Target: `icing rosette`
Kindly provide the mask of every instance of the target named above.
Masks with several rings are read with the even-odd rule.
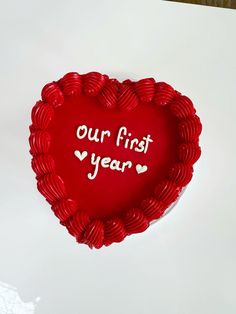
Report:
[[[84,234],[84,240],[83,242],[88,245],[92,248],[93,247],[97,248],[97,249],[102,247],[104,238],[104,224],[99,220],[95,220],[91,222],[87,227]]]
[[[159,200],[165,203],[171,204],[176,200],[179,195],[180,191],[180,188],[173,182],[169,180],[164,180],[160,183],[159,183],[155,189],[155,197]]]
[[[37,186],[40,193],[44,195],[48,202],[52,204],[57,201],[58,201],[62,198],[65,198],[66,196],[65,186],[63,181],[58,175],[54,174],[48,174],[50,175],[45,175],[44,177],[39,179],[38,182]]]
[[[193,173],[193,169],[192,166],[186,165],[182,163],[175,163],[171,168],[169,172],[169,179],[170,179],[174,182],[180,186],[185,186],[191,181]]]
[[[137,94],[141,101],[144,102],[151,102],[153,99],[155,92],[155,80],[152,78],[145,78],[147,79],[142,79],[137,82],[136,83],[135,85]]]
[[[90,72],[83,76],[84,84],[84,90],[86,95],[91,96],[96,96],[101,90],[104,85],[107,78],[107,76],[105,75],[103,75],[97,72]]]
[[[105,84],[98,97],[99,102],[106,108],[109,109],[113,109],[116,107],[118,95],[118,91],[119,89],[117,81],[113,80],[109,81]]]
[[[141,210],[137,208],[132,208],[127,211],[124,218],[125,228],[126,232],[129,234],[142,232],[147,229],[149,225],[148,221]]]
[[[77,96],[81,94],[82,90],[82,80],[81,75],[80,75],[76,72],[69,72],[71,73],[67,73],[63,78],[59,80],[59,83],[61,87],[64,94],[70,96],[74,95]]]
[[[71,199],[60,199],[59,201],[52,205],[52,210],[53,210],[55,215],[59,218],[60,222],[62,223],[69,219],[77,210],[78,209],[76,201]]]
[[[35,131],[37,132],[32,132],[30,136],[29,141],[31,149],[30,151],[32,155],[43,154],[48,153],[51,141],[51,138],[49,133],[45,131]]]
[[[52,105],[55,107],[62,105],[62,104],[64,101],[64,96],[57,83],[55,82],[50,83],[46,84],[42,90],[41,94],[42,98],[43,101]]]
[[[197,141],[202,130],[202,126],[199,117],[195,115],[189,118],[183,119],[179,124],[179,133],[181,140],[188,142],[195,141]]]
[[[166,209],[165,204],[162,202],[152,197],[145,199],[141,204],[141,208],[144,214],[150,222],[151,221],[152,221],[160,218],[163,214]]]
[[[185,163],[192,164],[193,164],[199,159],[201,154],[201,150],[198,144],[199,143],[183,143],[179,145],[178,152],[178,156],[180,160],[181,161]]]
[[[175,98],[171,104],[170,107],[171,112],[177,117],[180,118],[185,118],[190,117],[194,115],[196,111],[191,100],[186,96],[182,96],[182,95],[180,96]]]
[[[120,110],[125,111],[131,111],[135,109],[138,105],[138,100],[137,96],[134,91],[133,87],[129,85],[123,85],[123,87],[120,92],[120,94],[118,98],[118,106]]]
[[[166,83],[162,82],[158,82],[157,84],[156,82],[156,89],[154,99],[154,103],[159,106],[165,106],[169,104],[175,96],[176,94],[174,89],[173,88],[173,87]]]
[[[116,218],[106,221],[104,226],[105,232],[104,236],[105,240],[105,245],[109,245],[114,242],[121,242],[125,238],[126,234],[123,223],[119,218]]]
[[[33,171],[36,173],[38,179],[46,174],[49,174],[55,172],[55,162],[51,155],[45,154],[40,154],[42,155],[37,155],[32,158],[32,162],[31,163]]]
[[[33,124],[35,129],[40,129],[45,130],[49,125],[52,120],[54,115],[54,111],[52,107],[48,104],[43,103],[45,102],[39,101],[38,101],[34,107],[33,107],[31,115],[32,122]]]
[[[84,234],[84,232],[86,228],[89,224],[91,220],[89,216],[84,212],[80,210],[78,210],[66,221],[61,224],[65,225],[68,231],[72,236],[76,237],[77,241],[80,242],[82,241]]]

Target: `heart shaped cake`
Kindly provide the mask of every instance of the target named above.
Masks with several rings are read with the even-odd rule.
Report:
[[[128,235],[142,232],[147,229],[151,222],[160,218],[178,199],[182,190],[191,180],[193,173],[193,165],[200,156],[199,137],[202,127],[191,100],[163,82],[157,82],[152,78],[147,78],[134,82],[128,79],[122,82],[97,72],[81,74],[72,71],[59,80],[48,84],[42,89],[41,98],[32,109],[29,141],[32,158],[32,167],[36,175],[38,189],[48,202],[60,222],[79,243],[83,243],[95,248],[121,241]]]

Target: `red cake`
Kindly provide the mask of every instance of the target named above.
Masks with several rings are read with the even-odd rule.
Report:
[[[163,82],[157,82],[152,78],[147,78],[134,82],[128,79],[122,82],[97,72],[82,74],[73,72],[54,82],[45,85],[41,92],[42,97],[32,109],[32,124],[30,128],[30,152],[32,156],[32,167],[36,175],[38,189],[48,202],[61,223],[78,242],[97,248],[121,241],[128,235],[142,232],[147,229],[151,222],[158,219],[175,203],[184,187],[190,182],[193,174],[193,165],[200,156],[199,137],[202,127],[191,100]]]

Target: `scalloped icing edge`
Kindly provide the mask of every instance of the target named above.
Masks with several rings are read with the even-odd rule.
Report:
[[[173,89],[169,84],[162,82],[157,82],[152,78],[141,79],[137,83],[127,79],[122,83],[98,72],[90,72],[82,75],[76,72],[70,72],[56,82],[46,84],[42,90],[42,100],[37,102],[32,111],[31,116],[32,122],[29,139],[33,170],[36,174],[37,186],[39,191],[51,205],[53,212],[59,219],[61,224],[65,226],[70,234],[76,238],[77,242],[86,244],[91,248],[100,248],[116,242],[121,242],[128,235],[142,232],[148,228],[151,223],[158,220],[174,206],[178,200],[181,192],[191,180],[193,172],[193,165],[201,155],[201,150],[199,146],[199,138],[202,128],[200,120],[190,99]],[[79,209],[75,200],[70,199],[63,181],[55,172],[54,160],[48,153],[51,142],[50,134],[47,132],[47,128],[53,119],[56,108],[64,103],[64,96],[75,96],[83,93],[90,97],[97,97],[102,106],[108,110],[118,107],[128,112],[134,110],[140,101],[145,102],[153,102],[158,106],[167,106],[178,121],[178,130],[181,141],[179,144],[178,155],[179,160],[171,168],[165,180],[159,182],[152,197],[143,201],[139,208],[129,208],[124,215],[107,220],[93,219]]]

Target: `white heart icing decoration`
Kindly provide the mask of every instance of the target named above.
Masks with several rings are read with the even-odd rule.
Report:
[[[136,172],[139,174],[146,172],[148,168],[146,165],[143,165],[143,166],[139,164],[137,164],[136,167]]]
[[[83,151],[82,154],[79,150],[75,150],[74,153],[77,158],[81,161],[85,158],[86,158],[88,154],[87,151]]]

